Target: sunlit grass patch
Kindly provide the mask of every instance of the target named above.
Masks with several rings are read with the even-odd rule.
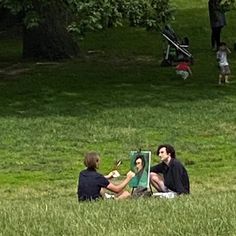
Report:
[[[0,41],[0,70],[8,68],[0,75],[0,235],[139,235],[235,235],[235,213],[236,173],[235,169],[236,143],[236,125],[235,65],[236,53],[232,51],[230,62],[232,73],[230,85],[218,86],[218,70],[215,55],[210,49],[210,32],[207,8],[207,1],[185,1],[177,0],[176,20],[172,24],[177,33],[190,38],[190,49],[194,56],[193,76],[184,82],[176,77],[174,67],[160,67],[160,62],[163,58],[164,42],[159,32],[148,32],[144,29],[130,28],[109,29],[103,32],[89,33],[80,46],[84,57],[55,64],[45,63],[24,62],[14,65],[20,58],[21,44],[19,40]],[[192,195],[168,201],[161,199],[134,199],[122,202],[106,201],[78,204],[76,196],[78,172],[84,168],[83,161],[84,154],[91,150],[98,151],[102,157],[99,171],[104,174],[110,171],[117,159],[123,160],[120,168],[121,180],[128,170],[130,165],[129,152],[133,150],[150,150],[152,154],[152,164],[157,163],[156,148],[160,143],[171,143],[176,149],[177,156],[184,164],[189,172]],[[235,12],[229,12],[227,16],[228,25],[222,30],[222,37],[232,47],[235,37]],[[10,75],[5,72],[29,67],[30,70]],[[93,54],[89,53],[90,49],[98,52]]]

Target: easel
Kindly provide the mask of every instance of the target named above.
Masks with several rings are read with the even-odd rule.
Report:
[[[137,183],[131,181],[131,186],[132,190],[131,191],[131,195],[133,195],[135,194],[135,190],[137,190],[137,194],[143,195],[142,194],[142,193],[146,193],[149,188],[151,190],[150,193],[152,193],[152,191],[150,184],[150,168],[151,156],[151,152],[149,151],[141,151],[141,147],[138,151],[131,151],[131,170],[135,172],[137,172],[136,169],[136,160],[139,159],[138,156],[142,160],[143,168],[141,176]],[[143,178],[142,181],[146,181],[146,185],[145,187],[142,185],[139,186],[139,182],[141,178]],[[143,171],[145,175],[143,177]],[[132,187],[132,184],[136,184],[134,185]],[[140,187],[140,191],[139,193],[139,189]],[[135,178],[137,175],[134,177]]]

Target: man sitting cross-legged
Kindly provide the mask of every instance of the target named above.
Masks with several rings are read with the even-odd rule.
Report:
[[[162,144],[164,145],[160,145],[157,149],[157,155],[160,157],[161,163],[158,164],[150,168],[150,178],[151,184],[155,187],[158,192],[165,193],[167,193],[162,195],[168,197],[168,195],[170,196],[184,194],[188,194],[190,193],[190,189],[189,180],[188,174],[184,166],[175,157],[175,150],[171,145],[167,144]]]

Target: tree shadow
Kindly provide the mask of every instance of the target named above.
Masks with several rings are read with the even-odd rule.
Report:
[[[186,34],[190,39],[190,48],[194,54],[193,76],[185,81],[177,77],[173,67],[160,67],[159,61],[163,56],[163,47],[161,35],[153,32],[137,31],[142,37],[142,46],[136,50],[131,46],[131,51],[123,53],[121,48],[111,49],[118,43],[110,30],[106,43],[102,44],[102,48],[95,48],[95,50],[102,50],[104,53],[72,60],[54,65],[37,65],[33,63],[21,66],[30,69],[26,72],[19,68],[22,73],[0,74],[0,117],[16,116],[23,117],[39,117],[59,115],[64,116],[77,116],[82,117],[109,109],[118,108],[165,107],[183,104],[187,102],[194,105],[195,101],[210,100],[219,100],[226,96],[235,96],[235,83],[223,86],[217,86],[218,71],[215,56],[208,48],[209,40],[205,35],[210,33],[210,28],[206,27],[207,17],[207,12],[200,9],[178,11],[180,24],[176,21],[173,25],[182,35]],[[119,34],[119,40],[124,39],[126,44],[132,45],[137,29],[114,30],[115,35]],[[102,33],[94,34],[90,36],[94,40],[88,39],[88,44],[84,43],[84,48],[87,49],[93,46],[94,41],[98,40]],[[227,40],[232,38],[233,32],[226,31],[225,36]],[[151,53],[144,48],[149,46],[156,48],[156,52]],[[101,46],[101,42],[97,42],[96,47]],[[232,70],[236,68],[233,63]],[[144,38],[147,42],[143,44]],[[18,48],[22,44],[18,43]],[[236,55],[232,55],[233,60]],[[136,36],[135,41],[139,40]]]

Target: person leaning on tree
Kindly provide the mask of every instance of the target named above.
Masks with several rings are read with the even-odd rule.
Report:
[[[176,159],[175,152],[175,150],[171,145],[167,144],[161,144],[157,149],[157,153],[156,153],[160,158],[160,163],[150,168],[150,180],[151,184],[155,187],[158,192],[168,193],[169,192],[173,192],[177,194],[178,195],[185,194],[189,194],[190,192],[190,188],[189,177],[187,171],[183,165],[180,161]]]

